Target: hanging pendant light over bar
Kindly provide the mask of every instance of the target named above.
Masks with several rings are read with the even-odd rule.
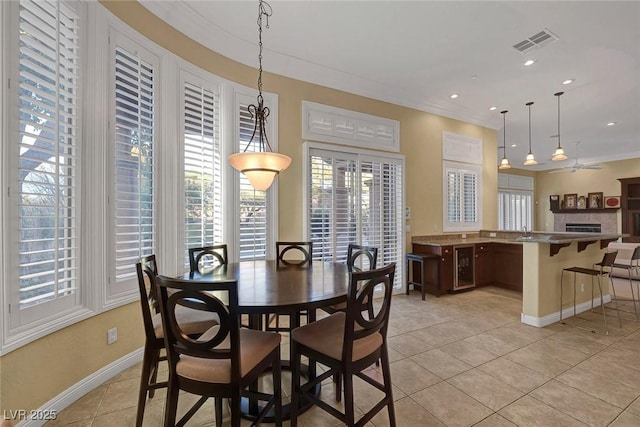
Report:
[[[266,27],[269,28],[268,18],[272,15],[272,8],[267,2],[260,0],[259,5],[258,25],[259,37],[259,68],[257,105],[251,104],[247,108],[253,120],[255,120],[254,129],[250,140],[242,153],[236,153],[229,156],[228,160],[231,166],[244,174],[255,189],[261,191],[266,191],[271,185],[276,175],[287,168],[291,162],[291,158],[285,155],[273,152],[268,140],[266,130],[266,120],[270,112],[269,108],[264,106],[264,102],[262,94],[262,53],[263,49],[262,38],[262,18],[266,17]],[[257,135],[258,151],[252,152],[248,150]]]
[[[503,170],[504,169],[509,169],[512,167],[509,163],[509,161],[506,156],[506,114],[509,110],[505,110],[500,112],[503,116],[503,157],[499,166],[499,169]]]
[[[525,166],[533,166],[537,164],[537,162],[533,153],[532,152],[531,131],[531,105],[535,104],[533,103],[535,102],[529,102],[524,105],[528,106],[529,110],[529,151],[526,157],[526,159],[524,163]]]
[[[565,92],[558,92],[553,95],[556,96],[558,100],[558,131],[557,135],[558,141],[558,145],[552,157],[552,161],[559,161],[566,160],[567,157],[561,145],[560,136],[560,97]]]

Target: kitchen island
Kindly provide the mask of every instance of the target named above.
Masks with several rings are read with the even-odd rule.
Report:
[[[412,236],[413,251],[420,253],[434,253],[440,255],[440,277],[434,277],[432,273],[426,281],[438,292],[456,292],[456,275],[460,266],[455,262],[456,247],[474,246],[474,286],[493,285],[521,291],[523,300],[521,320],[525,324],[540,327],[556,322],[560,319],[560,279],[563,268],[574,266],[590,267],[601,260],[608,243],[623,236],[619,234],[589,233],[561,233],[484,231],[478,233],[470,234],[423,236]],[[583,311],[591,308],[591,280],[585,277],[578,277],[579,283],[584,283],[584,292],[579,287],[577,298],[577,311]],[[573,277],[565,278],[563,291],[565,295],[573,295]],[[573,311],[573,300],[564,302],[563,317],[571,315]],[[608,282],[603,287],[605,303],[610,300]],[[594,304],[600,304],[600,299],[596,288],[595,293]]]

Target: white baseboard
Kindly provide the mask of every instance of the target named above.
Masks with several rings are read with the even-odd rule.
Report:
[[[143,357],[143,347],[126,355],[93,373],[67,389],[47,402],[39,408],[33,412],[46,414],[59,413],[63,410],[86,394],[123,371],[141,361]],[[41,426],[45,424],[47,420],[35,419],[28,418],[18,423],[16,427],[32,427]]]
[[[528,325],[536,327],[544,327],[560,321],[560,312],[558,311],[542,317],[538,317],[527,315],[521,312],[521,322]],[[576,305],[576,313],[581,313],[590,310],[592,306],[591,301],[587,301]],[[573,316],[573,306],[563,309],[561,318],[565,319]],[[611,295],[605,294],[603,297],[605,304],[611,301]],[[593,298],[593,306],[600,306],[600,298]]]

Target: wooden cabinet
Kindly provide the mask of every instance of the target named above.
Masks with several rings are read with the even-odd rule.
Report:
[[[426,268],[425,275],[425,280],[427,283],[427,292],[438,295],[444,292],[450,292],[453,288],[453,275],[454,271],[453,246],[439,246],[416,244],[411,245],[414,253],[434,254],[439,256],[440,269],[430,268]],[[432,283],[434,286],[430,286]]]
[[[631,235],[622,239],[625,242],[640,243],[640,176],[633,178],[629,178],[619,179],[621,186],[622,233]]]
[[[474,253],[475,251],[475,261],[474,265],[475,269],[475,282],[476,286],[490,285],[493,281],[492,273],[494,268],[492,248],[492,244],[475,244]]]
[[[522,245],[497,243],[492,243],[493,261],[495,268],[493,268],[493,285],[522,292],[523,274],[523,250]]]
[[[474,274],[475,286],[492,285],[522,292],[522,276],[523,272],[522,245],[505,243],[490,242],[488,243],[475,243],[474,248]],[[455,246],[440,246],[419,244],[413,243],[413,252],[438,255],[440,264],[439,273],[433,268],[428,268],[425,274],[425,280],[428,284],[427,292],[434,293],[431,289],[436,283],[436,294],[454,290],[454,284],[455,264],[454,260]]]

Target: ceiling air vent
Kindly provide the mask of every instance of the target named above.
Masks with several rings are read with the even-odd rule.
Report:
[[[517,50],[522,53],[527,53],[533,49],[538,48],[550,43],[558,40],[557,36],[547,29],[545,29],[514,45],[513,47]]]

